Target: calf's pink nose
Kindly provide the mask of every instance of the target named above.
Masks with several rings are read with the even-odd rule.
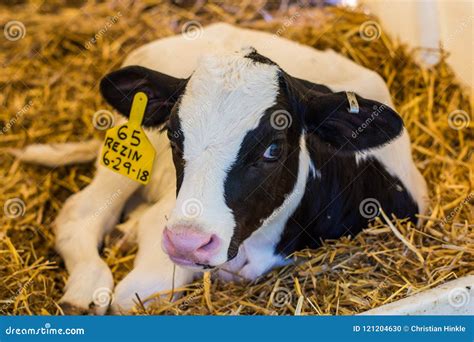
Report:
[[[206,233],[196,229],[188,227],[174,227],[173,229],[169,229],[166,227],[163,233],[163,248],[173,261],[179,264],[183,264],[188,265],[197,263],[202,264],[206,264],[217,251],[220,244],[219,238],[214,234]]]

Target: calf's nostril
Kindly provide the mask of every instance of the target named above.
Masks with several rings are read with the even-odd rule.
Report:
[[[210,252],[214,250],[218,247],[219,243],[218,239],[216,235],[212,235],[206,243],[201,246],[196,250],[199,252]]]

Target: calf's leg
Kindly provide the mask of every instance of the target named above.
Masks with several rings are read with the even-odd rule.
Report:
[[[111,272],[106,264],[100,257],[98,249],[102,241],[104,234],[108,233],[115,225],[127,200],[139,186],[140,184],[109,170],[100,165],[93,180],[86,188],[70,197],[66,202],[55,221],[56,243],[56,248],[63,258],[69,275],[64,294],[59,303],[65,314],[104,314],[108,308],[113,288],[113,280]]]

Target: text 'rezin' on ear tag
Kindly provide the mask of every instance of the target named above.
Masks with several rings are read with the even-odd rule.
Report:
[[[111,170],[146,185],[150,179],[155,156],[155,151],[141,126],[148,100],[146,94],[142,92],[139,92],[134,95],[128,122],[120,126],[114,127],[108,130],[106,134],[100,160],[100,164]]]

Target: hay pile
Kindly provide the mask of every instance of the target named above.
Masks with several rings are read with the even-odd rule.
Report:
[[[220,4],[181,1],[179,6],[166,1],[156,4],[146,1],[118,1],[80,6],[78,1],[69,1],[68,7],[58,0],[45,2],[40,7],[36,1],[0,7],[0,24],[16,19],[25,25],[26,33],[22,39],[10,42],[1,36],[0,62],[2,69],[0,76],[0,206],[10,209],[0,213],[0,313],[5,314],[61,314],[57,301],[61,296],[67,275],[62,261],[53,248],[54,238],[50,225],[66,198],[89,183],[93,174],[93,165],[74,166],[53,169],[21,164],[4,152],[7,147],[23,147],[32,143],[78,141],[104,135],[92,125],[93,112],[108,108],[98,94],[98,81],[106,72],[119,66],[129,51],[149,41],[179,32],[186,21],[197,20],[203,25],[216,21],[225,21],[278,34],[318,48],[332,48],[361,64],[377,71],[387,82],[412,139],[414,158],[428,182],[431,197],[430,212],[420,229],[397,219],[391,227],[383,217],[354,239],[345,238],[327,242],[322,248],[298,253],[309,260],[300,266],[277,270],[261,279],[258,283],[244,285],[199,281],[184,290],[184,297],[173,304],[161,299],[150,309],[137,308],[136,313],[164,314],[354,314],[399,299],[461,276],[474,273],[473,170],[473,125],[465,120],[471,115],[473,103],[445,62],[446,54],[440,50],[441,62],[431,69],[423,69],[415,63],[416,51],[411,51],[391,39],[383,31],[369,37],[360,34],[361,25],[374,19],[359,11],[330,8],[320,10],[269,6],[262,2],[249,1]],[[136,248],[126,254],[113,245],[104,249],[103,254],[118,282],[131,269]]]

